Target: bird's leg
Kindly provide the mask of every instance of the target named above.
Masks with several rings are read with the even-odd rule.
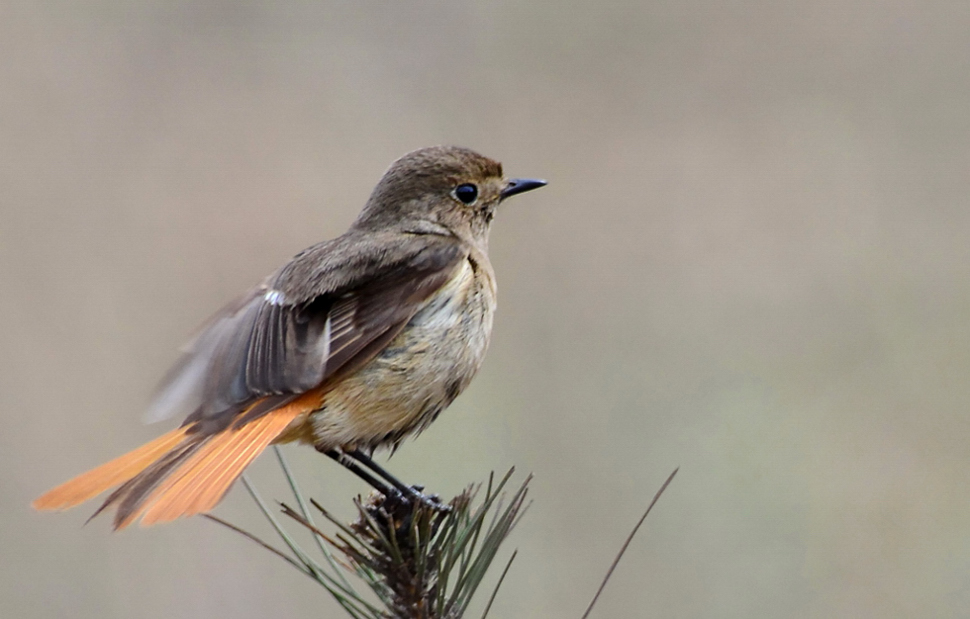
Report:
[[[413,488],[403,483],[378,464],[366,453],[360,449],[356,449],[346,452],[346,455],[368,468],[393,486],[404,495],[411,496],[420,495],[421,488]]]
[[[382,494],[389,497],[393,490],[384,483],[379,480],[363,469],[352,459],[350,455],[336,449],[331,449],[317,448],[317,450],[331,458],[349,470],[363,480],[369,485]]]
[[[448,507],[442,504],[436,495],[426,495],[422,493],[424,487],[419,485],[410,486],[406,485],[373,460],[370,455],[359,448],[346,452],[346,455],[368,468],[380,477],[389,483],[405,497],[412,500],[420,502],[439,511],[443,510],[447,511]]]

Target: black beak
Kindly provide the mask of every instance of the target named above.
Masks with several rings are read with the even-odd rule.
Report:
[[[504,199],[514,195],[528,191],[545,186],[548,183],[544,180],[534,179],[510,179],[506,186],[501,192],[501,198]]]

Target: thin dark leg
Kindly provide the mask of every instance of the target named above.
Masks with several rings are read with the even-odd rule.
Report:
[[[420,493],[421,488],[408,486],[399,480],[378,464],[366,453],[360,449],[356,449],[345,454],[368,468],[393,486],[404,495],[417,498],[422,496]]]
[[[388,486],[360,467],[357,463],[350,459],[349,455],[335,449],[317,449],[349,470],[385,496],[389,496],[392,491]]]
[[[374,461],[369,454],[359,449],[350,451],[345,454],[368,468],[389,483],[407,499],[411,501],[416,501],[438,511],[450,511],[450,507],[441,503],[437,495],[426,495],[422,493],[424,487],[416,485],[407,486]]]

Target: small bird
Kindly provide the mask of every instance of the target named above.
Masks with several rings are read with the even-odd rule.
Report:
[[[487,255],[488,232],[498,205],[508,197],[546,185],[542,180],[504,178],[501,164],[465,148],[441,145],[410,152],[390,165],[357,218],[343,236],[310,247],[208,321],[187,347],[182,357],[164,378],[148,411],[153,421],[185,414],[182,425],[139,448],[56,487],[32,502],[37,510],[67,509],[117,486],[94,515],[114,507],[114,529],[122,529],[138,519],[145,526],[212,510],[243,471],[269,444],[292,442],[309,443],[379,487],[381,483],[359,466],[367,467],[404,494],[421,495],[400,483],[369,458],[377,447],[396,448],[403,438],[426,428],[465,388],[481,366],[490,338],[496,301],[495,276]]]

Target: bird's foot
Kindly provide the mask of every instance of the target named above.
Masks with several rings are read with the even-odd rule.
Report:
[[[397,488],[390,488],[388,493],[380,493],[384,495],[382,506],[391,513],[399,513],[406,510],[423,509],[437,512],[446,513],[451,511],[451,506],[443,502],[438,494],[423,494],[424,486],[418,485],[407,486],[403,491]]]

